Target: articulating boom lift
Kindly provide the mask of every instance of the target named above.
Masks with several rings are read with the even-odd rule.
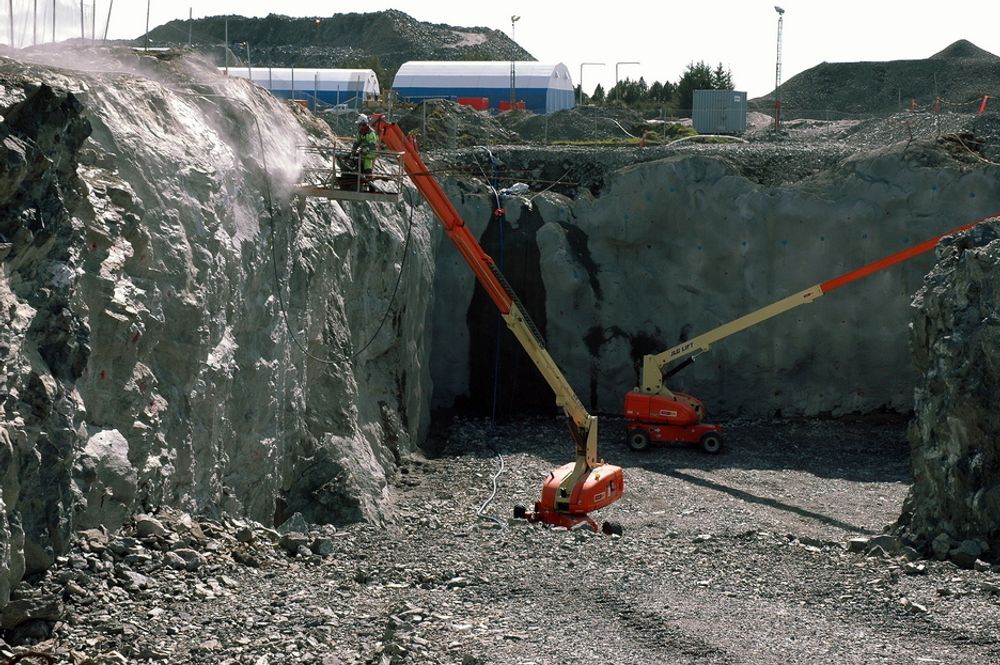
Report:
[[[941,238],[965,231],[990,218],[986,218],[962,226],[849,272],[806,289],[734,320],[658,354],[644,356],[640,379],[642,384],[626,394],[624,407],[627,424],[627,443],[634,450],[644,450],[653,442],[699,443],[706,452],[718,453],[722,446],[722,427],[704,422],[705,410],[701,401],[684,393],[670,391],[663,381],[693,363],[697,356],[709,350],[713,343],[801,305],[810,303],[829,292],[896,264],[932,250]],[[685,359],[665,373],[666,365]]]
[[[505,322],[532,360],[554,393],[556,404],[564,409],[575,444],[575,460],[552,471],[544,482],[541,498],[530,512],[522,507],[515,507],[514,517],[570,528],[585,527],[598,531],[597,523],[588,516],[589,512],[605,507],[620,498],[623,492],[623,473],[621,468],[598,459],[598,429],[596,417],[589,414],[548,352],[539,332],[490,256],[481,247],[424,163],[414,145],[398,126],[380,115],[374,115],[372,124],[384,144],[403,155],[403,168],[441,222],[446,232],[500,312]],[[621,533],[620,525],[605,521],[602,530],[606,533]]]

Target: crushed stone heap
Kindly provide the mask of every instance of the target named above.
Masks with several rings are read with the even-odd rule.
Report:
[[[1000,417],[995,401],[1000,388],[1000,218],[994,218],[965,233],[944,239],[938,249],[938,261],[911,303],[914,310],[911,339],[915,363],[922,376],[915,392],[915,416],[910,429],[914,480],[900,523],[904,534],[940,559],[949,558],[970,568],[977,559],[996,559],[1000,546]]]

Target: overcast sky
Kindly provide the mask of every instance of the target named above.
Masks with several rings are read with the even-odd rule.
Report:
[[[617,62],[640,62],[617,66],[618,77],[676,82],[690,62],[720,63],[732,72],[736,88],[756,98],[774,89],[778,19],[773,0],[711,0],[704,2],[594,2],[567,1],[447,2],[432,0],[371,0],[362,3],[316,0],[150,0],[150,27],[188,16],[189,6],[196,18],[227,14],[262,16],[272,13],[328,17],[341,12],[371,12],[395,7],[419,20],[461,26],[483,26],[511,33],[511,15],[519,15],[514,38],[538,60],[565,63],[578,84],[582,62],[604,62],[604,66],[589,65],[583,68],[583,85],[588,94],[599,81],[608,88],[615,82]],[[933,3],[893,0],[832,0],[779,0],[784,14],[782,81],[821,62],[876,61],[925,58],[963,38],[990,52],[1000,54],[1000,3],[995,0],[953,0]],[[145,33],[146,0],[114,0],[108,31],[109,38],[135,38]],[[30,16],[38,5],[41,38],[51,39],[52,0],[14,0],[16,43],[25,44],[34,39]],[[60,38],[80,33],[79,0],[56,0]],[[87,33],[103,34],[110,0],[96,0],[98,21],[91,22],[90,15],[94,0],[85,0]],[[10,41],[7,23],[0,28],[0,41]],[[1,7],[6,20],[7,1]],[[1000,95],[1000,90],[983,92]]]

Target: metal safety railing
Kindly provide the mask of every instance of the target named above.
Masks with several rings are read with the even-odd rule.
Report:
[[[308,166],[301,168],[301,178],[295,189],[300,194],[340,200],[399,201],[402,193],[402,181],[405,176],[402,160],[403,152],[376,150],[373,171],[363,172],[360,158],[352,149],[354,139],[347,137],[334,137],[333,145],[299,145],[298,150],[304,156],[312,155],[321,158],[327,164],[320,167]]]

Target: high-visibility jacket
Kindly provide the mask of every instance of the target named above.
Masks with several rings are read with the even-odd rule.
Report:
[[[355,143],[360,159],[361,170],[367,172],[372,170],[374,164],[377,147],[378,139],[376,132],[370,129],[367,133],[359,133],[358,137]]]

